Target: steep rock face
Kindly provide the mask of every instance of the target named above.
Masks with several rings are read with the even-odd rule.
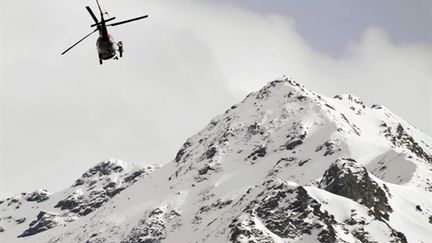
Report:
[[[311,235],[315,230],[320,242],[335,242],[337,237],[333,225],[337,222],[326,212],[322,212],[319,203],[308,195],[305,189],[301,186],[283,181],[269,181],[264,184],[264,190],[253,200],[246,206],[241,216],[234,219],[230,225],[230,240],[233,242],[272,242],[276,241],[272,235],[276,235],[277,237],[286,241],[290,241],[298,239],[305,235]]]
[[[331,165],[329,169],[324,174],[318,186],[320,188],[337,195],[349,198],[371,209],[377,218],[384,218],[388,220],[389,216],[388,212],[392,212],[392,209],[388,203],[388,200],[385,192],[369,175],[366,169],[358,164],[355,160],[347,158],[341,158]]]
[[[84,216],[92,212],[100,207],[110,199],[135,182],[140,178],[151,173],[155,168],[151,166],[147,166],[146,168],[135,168],[131,170],[124,162],[112,160],[114,161],[103,161],[87,171],[78,179],[75,182],[72,186],[73,189],[66,198],[59,201],[54,207],[66,211],[77,214],[80,216]]]
[[[36,220],[32,221],[29,225],[29,228],[27,229],[20,235],[17,237],[25,237],[33,235],[53,228],[68,222],[72,222],[72,221],[76,220],[76,217],[72,216],[67,217],[63,216],[58,215],[60,214],[41,211],[37,216]]]
[[[432,139],[381,106],[376,105],[369,107],[357,97],[350,95],[338,95],[333,98],[327,98],[307,89],[293,80],[284,79],[271,82],[262,89],[249,95],[241,102],[210,121],[209,125],[187,140],[172,161],[157,169],[153,167],[133,167],[118,161],[105,161],[88,170],[68,189],[45,197],[36,195],[30,202],[23,195],[0,202],[0,241],[13,242],[235,242],[427,242],[432,234],[432,188],[432,169],[429,159],[432,153]],[[25,232],[26,237],[15,238]]]
[[[174,210],[170,210],[168,213],[163,210],[159,208],[158,208],[146,213],[144,217],[139,222],[137,226],[132,229],[125,239],[121,241],[122,243],[155,242],[160,242],[166,238],[167,232],[167,222],[169,222],[181,215]]]
[[[140,179],[148,175],[157,168],[153,166],[148,166],[144,167],[132,165],[118,160],[107,160],[99,163],[84,173],[69,189],[52,195],[45,190],[38,190],[31,193],[24,193],[7,199],[2,203],[3,209],[1,209],[2,215],[11,215],[3,217],[8,225],[18,225],[20,226],[13,229],[21,232],[17,237],[24,238],[61,226],[64,226],[85,216],[98,209],[109,200]],[[28,213],[30,207],[30,213]]]
[[[432,164],[432,155],[427,153],[422,147],[405,129],[401,124],[398,124],[396,128],[388,127],[386,123],[382,123],[381,126],[384,130],[385,137],[389,139],[394,146],[403,148],[408,150],[415,154],[419,158],[431,164]]]
[[[30,202],[37,202],[39,203],[45,201],[49,199],[50,194],[47,190],[41,189],[39,190],[38,190],[28,194],[26,194],[26,200]]]
[[[24,192],[18,195],[16,195],[10,198],[5,199],[0,201],[0,205],[4,205],[8,207],[14,207],[15,209],[19,209],[23,203],[30,202],[40,203],[49,199],[49,198],[51,194],[46,190],[44,189],[40,189],[33,192],[29,193]]]

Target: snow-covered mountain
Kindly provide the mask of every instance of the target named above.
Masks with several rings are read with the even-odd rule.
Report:
[[[338,95],[333,98],[324,97],[287,78],[271,82],[260,90],[247,96],[243,101],[212,120],[206,127],[186,141],[173,160],[161,167],[132,165],[124,162],[111,160],[102,162],[87,171],[66,190],[52,194],[44,190],[22,194],[0,201],[0,242],[244,242],[432,242],[432,139],[382,106],[367,107],[359,98],[349,95]]]

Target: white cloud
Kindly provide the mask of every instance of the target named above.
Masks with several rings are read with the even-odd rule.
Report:
[[[112,34],[125,43],[125,57],[118,62],[114,61],[99,66],[94,44],[95,36],[64,56],[59,55],[67,46],[90,31],[91,20],[81,2],[53,1],[24,3],[0,0],[1,8],[10,10],[0,17],[4,35],[0,51],[3,56],[1,86],[1,166],[0,195],[45,186],[52,190],[63,189],[94,162],[111,157],[140,162],[165,162],[174,157],[176,151],[184,140],[204,126],[211,118],[271,80],[285,75],[292,76],[310,88],[329,96],[339,93],[354,93],[370,103],[382,103],[409,121],[432,133],[431,94],[432,46],[417,44],[400,46],[392,42],[383,31],[372,27],[366,30],[359,41],[350,45],[346,56],[336,59],[320,53],[308,46],[296,30],[294,21],[285,16],[256,14],[233,6],[209,4],[203,1],[122,1],[104,0],[102,5],[119,19],[150,13],[150,19],[112,29]],[[17,186],[6,188],[6,183]],[[92,6],[94,1],[84,1]]]
[[[228,81],[228,87],[239,97],[253,90],[259,89],[269,80],[286,74],[295,78],[309,87],[330,96],[340,93],[354,93],[370,103],[380,103],[388,107],[425,131],[432,133],[432,109],[430,108],[432,91],[431,81],[432,73],[432,46],[420,43],[416,44],[397,44],[390,40],[384,31],[372,26],[365,30],[360,40],[345,47],[339,48],[348,48],[347,54],[341,58],[335,58],[318,52],[308,46],[296,30],[294,21],[285,16],[275,15],[260,15],[230,6],[211,8],[203,3],[200,8],[195,5],[195,11],[182,18],[181,26],[187,26],[191,33],[195,34],[206,44],[213,54],[222,73]],[[175,5],[175,9],[180,9],[180,5]],[[173,19],[177,19],[174,12]]]

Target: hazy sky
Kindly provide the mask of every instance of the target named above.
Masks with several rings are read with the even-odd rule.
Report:
[[[400,0],[364,0],[360,1],[354,0],[334,0],[330,1],[314,0],[303,1],[283,0],[261,1],[263,0],[238,0],[234,1],[220,0],[212,0],[212,2],[217,3],[223,2],[228,4],[232,3],[256,12],[265,14],[274,13],[278,13],[293,19],[296,23],[296,29],[303,38],[305,42],[309,44],[318,51],[324,52],[332,56],[341,56],[347,53],[346,43],[358,41],[365,29],[372,25],[380,28],[390,36],[392,40],[400,44],[406,44],[418,42],[423,42],[432,43],[432,32],[429,27],[432,22],[432,2],[429,0],[416,0],[412,1]]]
[[[206,125],[210,119],[241,100],[248,93],[259,89],[269,81],[286,75],[294,78],[309,88],[328,96],[344,93],[351,93],[360,97],[370,105],[377,103],[382,104],[427,133],[432,135],[432,33],[429,28],[432,21],[432,2],[427,0],[344,1],[291,1],[273,0],[199,1],[127,0],[123,1],[101,0],[103,7],[119,20],[146,14],[151,15],[148,19],[113,28],[109,31],[126,46],[124,58],[118,61],[108,61],[100,67],[95,46],[96,34],[64,56],[60,56],[61,52],[90,31],[91,19],[84,7],[89,4],[95,10],[95,1],[76,1],[58,0],[32,1],[0,0],[0,197],[41,188],[57,191],[68,186],[93,164],[104,159],[116,158],[137,163],[164,163],[170,161],[185,140]]]

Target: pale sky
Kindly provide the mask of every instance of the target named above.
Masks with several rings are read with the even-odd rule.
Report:
[[[255,0],[238,0],[234,1],[224,0],[211,0],[215,3],[235,4],[259,13],[278,13],[293,18],[296,23],[296,29],[308,44],[312,45],[314,49],[321,51],[333,56],[341,56],[346,53],[346,45],[359,39],[363,31],[370,26],[375,26],[380,28],[386,32],[391,37],[392,41],[402,44],[406,44],[420,42],[432,43],[432,32],[429,27],[432,22],[432,2],[429,0],[416,0],[412,1],[400,0],[364,0],[360,1],[354,0],[334,0],[330,1],[314,0],[303,1],[283,0],[273,0],[269,1]]]
[[[428,134],[432,134],[432,33],[429,28],[432,21],[432,2],[427,0],[343,1],[325,1],[239,0],[234,1],[198,0],[171,1],[165,0],[101,0],[102,7],[119,20],[149,14],[148,19],[110,29],[111,34],[126,45],[124,58],[118,61],[108,61],[100,67],[95,46],[96,34],[64,56],[59,55],[62,51],[91,31],[92,20],[84,8],[88,4],[96,11],[96,3],[90,0],[76,1],[58,0],[32,1],[0,0],[0,199],[21,192],[44,188],[53,192],[66,188],[87,169],[99,161],[112,158],[143,164],[166,163],[172,159],[184,141],[202,128],[214,117],[270,81],[284,75],[292,77],[309,88],[328,96],[344,93],[351,93],[362,98],[368,104],[382,104]]]

